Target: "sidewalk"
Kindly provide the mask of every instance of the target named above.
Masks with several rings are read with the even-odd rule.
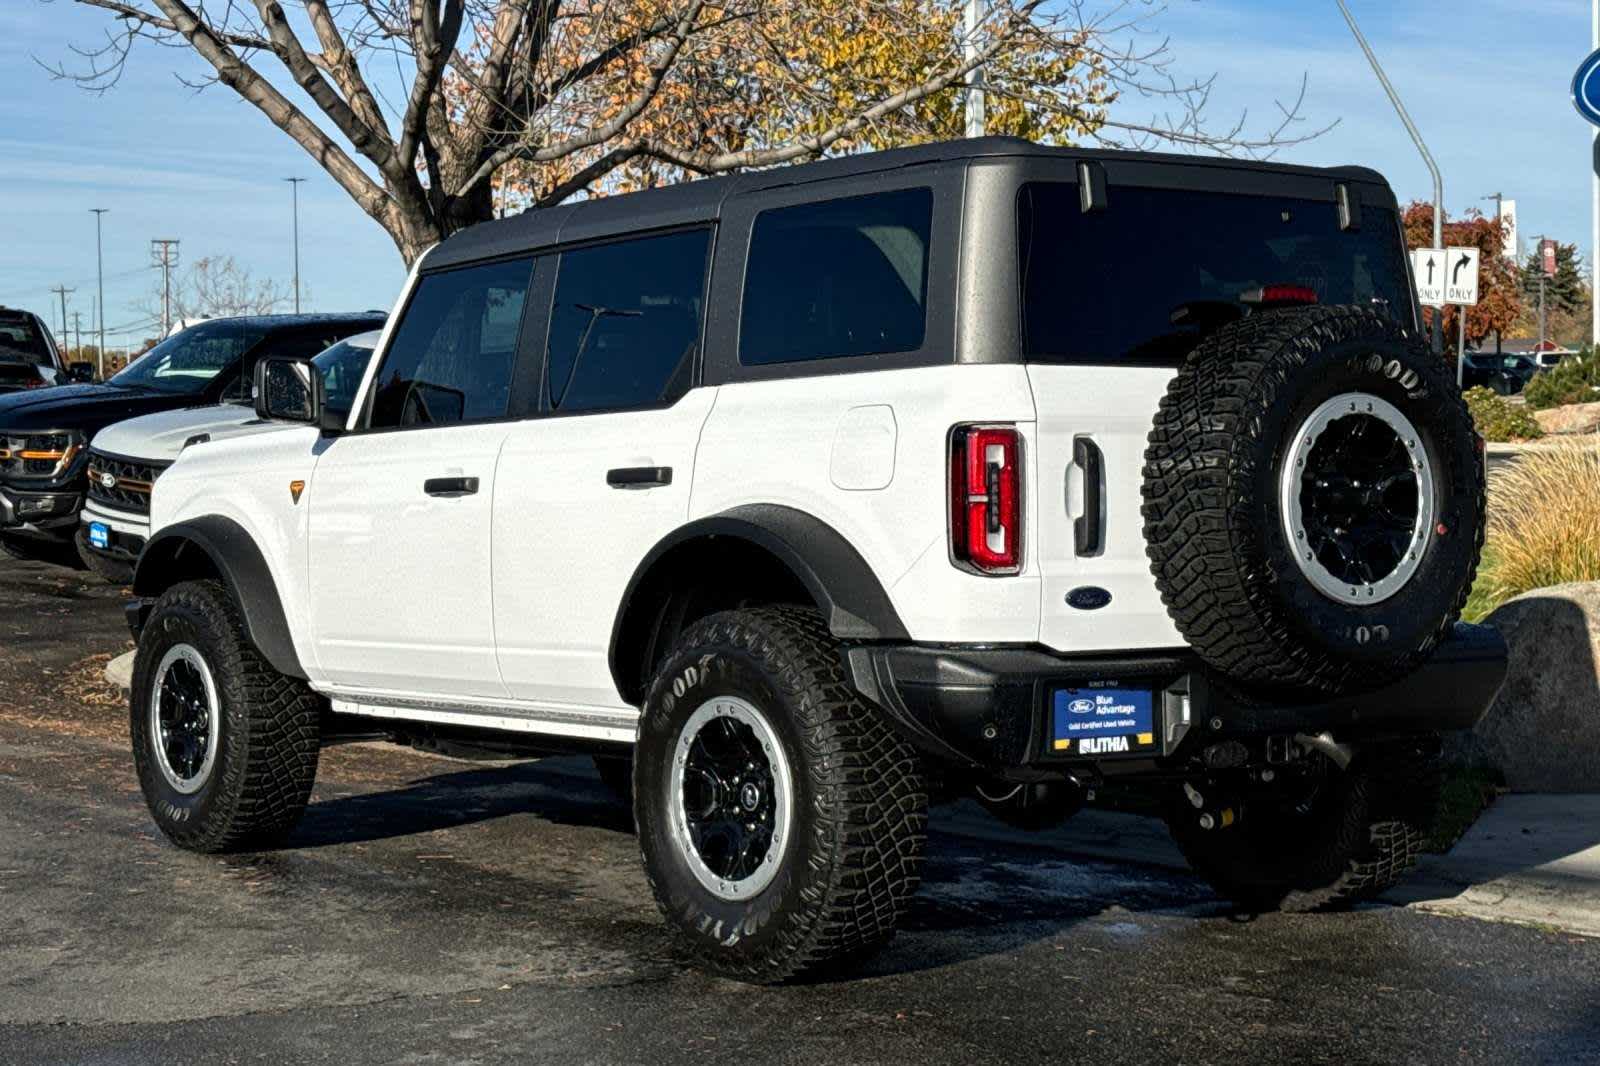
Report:
[[[1424,856],[1414,877],[1387,896],[1391,901],[1439,913],[1548,926],[1568,932],[1600,937],[1600,795],[1514,794],[1500,797],[1449,854]]]

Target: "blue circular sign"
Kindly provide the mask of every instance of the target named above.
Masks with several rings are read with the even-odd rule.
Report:
[[[1593,125],[1600,126],[1600,51],[1596,51],[1587,57],[1580,66],[1573,80],[1572,91],[1573,102],[1580,114]]]

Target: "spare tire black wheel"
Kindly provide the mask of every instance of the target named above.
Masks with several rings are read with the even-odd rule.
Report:
[[[1266,312],[1225,327],[1202,342],[1179,369],[1162,402],[1145,452],[1143,516],[1147,550],[1164,604],[1191,648],[1223,676],[1262,695],[1348,692],[1376,686],[1409,672],[1427,657],[1458,616],[1472,585],[1484,535],[1485,480],[1479,438],[1449,369],[1406,329],[1371,310],[1353,307],[1307,307]]]

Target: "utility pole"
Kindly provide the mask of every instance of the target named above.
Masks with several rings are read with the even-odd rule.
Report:
[[[1493,201],[1496,205],[1495,217],[1497,226],[1501,228],[1502,242],[1504,244],[1505,230],[1503,212],[1504,195],[1500,191],[1481,198],[1486,201]],[[1496,355],[1503,354],[1502,330],[1495,329],[1496,345]],[[1511,259],[1516,263],[1516,250],[1512,249]],[[1596,5],[1600,5],[1600,0],[1595,0]]]
[[[152,239],[151,244],[151,253],[154,264],[162,269],[162,340],[169,335],[172,323],[171,306],[171,270],[177,264],[179,239]]]
[[[967,91],[965,99],[965,136],[969,138],[982,137],[986,131],[985,98],[983,86],[983,73],[981,65],[973,65],[967,76]],[[964,63],[975,63],[979,54],[978,32],[985,16],[984,6],[985,0],[966,0],[963,51]]]
[[[1538,354],[1542,354],[1547,338],[1547,315],[1546,304],[1548,275],[1544,268],[1544,242],[1547,238],[1541,235],[1536,238],[1539,254],[1539,291],[1538,306],[1539,340]]]
[[[66,298],[69,293],[75,292],[75,289],[69,289],[59,285],[50,290],[53,294],[57,294],[60,299],[60,303],[62,327],[62,336],[64,340],[67,335],[67,321]]]
[[[95,208],[90,210],[96,217],[97,271],[97,291],[96,312],[99,330],[99,341],[97,351],[97,368],[100,379],[104,378],[105,362],[105,333],[104,310],[102,226],[103,215],[110,209]]]
[[[1433,248],[1442,251],[1443,195],[1442,174],[1405,106],[1358,25],[1345,0],[1336,1],[1353,34],[1421,155],[1431,175],[1434,187]],[[1431,334],[1434,355],[1443,355],[1443,336],[1442,309],[1435,308]]]
[[[298,204],[298,185],[302,183],[307,179],[296,177],[282,179],[291,184],[293,209],[293,227],[294,271],[293,275],[294,309],[296,314],[300,313],[300,266],[299,243]]]
[[[82,357],[81,323],[81,312],[75,311],[72,313],[73,321],[73,327],[75,338],[74,348],[75,348],[80,361]]]

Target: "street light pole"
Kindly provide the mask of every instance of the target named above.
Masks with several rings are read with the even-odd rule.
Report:
[[[1434,189],[1433,248],[1442,251],[1443,197],[1442,174],[1420,133],[1356,21],[1345,0],[1337,0],[1338,5],[1353,34],[1421,155],[1431,175]],[[1432,348],[1436,355],[1443,355],[1442,309],[1435,308],[1432,333]]]
[[[297,177],[291,177],[283,179],[291,184],[293,209],[293,232],[294,266],[293,284],[294,294],[294,309],[296,314],[300,313],[300,266],[299,243],[298,206],[298,185],[307,179]]]
[[[967,91],[965,101],[965,136],[969,138],[983,137],[986,131],[985,100],[983,86],[983,73],[981,65],[973,65],[967,76]],[[963,50],[965,63],[975,63],[979,53],[978,32],[984,18],[984,0],[965,0],[965,34]]]
[[[99,340],[97,354],[98,377],[103,381],[105,374],[105,333],[104,310],[103,270],[102,217],[109,209],[94,208],[89,210],[96,215],[97,273],[97,303],[98,331]]]

